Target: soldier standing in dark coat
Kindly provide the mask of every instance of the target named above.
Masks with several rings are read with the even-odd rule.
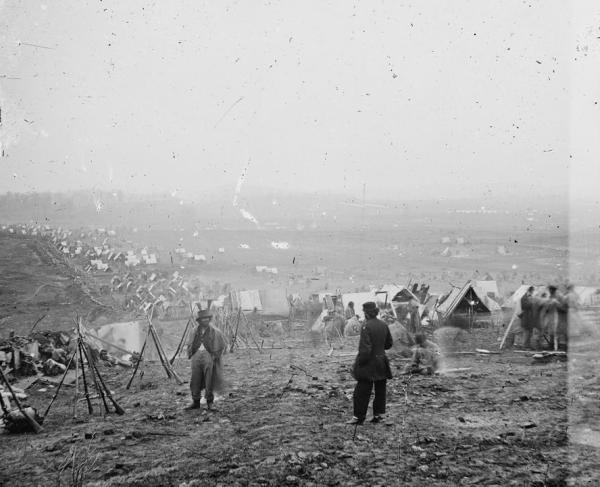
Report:
[[[377,318],[379,310],[374,302],[367,302],[362,305],[366,321],[361,330],[358,353],[353,368],[353,376],[357,381],[353,396],[354,417],[347,424],[361,424],[365,421],[372,389],[376,389],[373,404],[373,417],[371,422],[376,423],[382,421],[386,406],[386,380],[392,378],[390,366],[385,350],[392,348],[393,340],[389,328],[385,323]]]
[[[520,303],[522,312],[520,317],[521,321],[521,325],[525,333],[524,344],[523,343],[524,348],[531,348],[531,336],[534,328],[537,328],[535,322],[534,310],[533,295],[535,288],[531,285],[522,297]]]

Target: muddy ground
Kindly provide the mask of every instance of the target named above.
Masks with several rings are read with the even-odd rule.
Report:
[[[514,351],[492,356],[458,355],[448,358],[447,366],[470,368],[463,372],[431,377],[397,375],[390,383],[387,424],[349,426],[344,423],[350,416],[353,381],[348,372],[355,339],[348,339],[345,348],[329,357],[325,348],[312,349],[303,339],[286,339],[288,349],[238,350],[224,358],[229,387],[217,404],[218,412],[183,411],[189,399],[187,386],[168,380],[158,364],[146,367],[144,376],[128,392],[124,386],[132,371],[102,367],[106,380],[126,414],[102,416],[99,401],[94,402],[95,414],[89,416],[81,393],[73,418],[74,387],[66,389],[50,412],[40,435],[3,435],[1,483],[15,481],[20,485],[69,485],[73,465],[83,468],[87,485],[183,485],[268,485],[587,485],[597,485],[599,471],[596,448],[568,441],[569,405],[566,362],[532,365],[529,355]],[[30,403],[44,410],[54,389],[40,382],[29,389]],[[182,358],[176,365],[183,378],[189,378],[188,362]],[[404,365],[400,360],[393,361],[398,368]]]
[[[476,329],[455,347],[446,350],[445,367],[465,370],[431,377],[399,375],[406,361],[392,356],[395,376],[388,384],[388,413],[386,424],[345,425],[352,413],[351,398],[354,382],[349,373],[358,338],[347,338],[330,354],[324,343],[313,348],[304,324],[299,322],[281,339],[265,341],[263,349],[238,349],[224,358],[228,387],[216,404],[218,412],[184,411],[189,401],[188,387],[168,379],[158,363],[145,365],[143,377],[135,380],[130,390],[124,389],[132,370],[100,365],[100,370],[126,415],[103,414],[98,399],[94,399],[94,414],[89,415],[81,392],[76,396],[74,386],[64,388],[46,419],[42,434],[0,435],[0,485],[73,485],[73,474],[83,475],[82,485],[156,486],[171,485],[488,485],[598,485],[600,474],[597,438],[600,386],[596,353],[586,353],[586,343],[579,343],[579,354],[566,361],[533,364],[530,354],[515,350],[489,355],[475,354],[476,347],[495,351],[503,329]],[[60,264],[42,262],[33,270],[24,265],[17,269],[5,259],[1,265],[19,273],[18,279],[3,270],[2,303],[3,323],[15,328],[18,321],[10,311],[10,293],[18,298],[16,307],[27,326],[37,316],[48,312],[66,327],[73,311],[83,313],[86,307],[98,307],[92,283],[76,281]],[[39,382],[28,388],[29,403],[43,412],[55,390],[49,383]],[[25,304],[24,298],[54,277],[53,286],[46,286],[74,296],[67,309],[56,296],[41,300],[43,289]],[[185,380],[189,380],[189,360],[177,359],[176,369]],[[29,250],[15,239],[14,256]],[[6,325],[0,331],[6,337]]]

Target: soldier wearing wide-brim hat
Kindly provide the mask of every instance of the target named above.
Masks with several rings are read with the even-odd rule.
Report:
[[[393,341],[388,325],[377,318],[379,310],[375,302],[367,302],[362,305],[366,321],[361,329],[358,353],[353,367],[352,374],[357,381],[353,395],[353,407],[354,417],[347,423],[352,424],[361,424],[365,421],[372,390],[375,389],[375,396],[373,402],[373,417],[371,422],[376,423],[381,422],[386,408],[386,390],[387,380],[392,378],[390,366],[385,350],[392,348]]]
[[[223,378],[221,357],[227,346],[226,340],[222,332],[210,324],[213,314],[208,310],[198,310],[194,319],[198,324],[191,342],[188,347],[188,356],[192,361],[191,367],[192,373],[190,384],[190,389],[192,397],[192,403],[185,409],[199,409],[202,391],[204,390],[207,407],[211,411],[214,398],[214,391],[220,390],[223,385]]]

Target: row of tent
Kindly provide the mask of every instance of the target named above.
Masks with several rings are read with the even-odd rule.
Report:
[[[364,316],[362,309],[363,304],[367,302],[376,302],[380,308],[390,308],[395,312],[394,304],[404,304],[412,302],[421,303],[420,299],[409,289],[406,287],[394,284],[389,284],[369,291],[349,293],[320,292],[313,295],[321,302],[327,302],[329,296],[339,295],[341,298],[341,303],[345,310],[351,301],[354,305],[354,309],[359,318],[363,320]],[[422,302],[420,308],[424,309]]]
[[[340,293],[341,303],[345,309],[351,301],[359,318],[363,318],[362,305],[368,301],[375,301],[381,308],[390,309],[395,315],[397,307],[409,304],[417,305],[421,314],[425,308],[437,314],[439,320],[446,320],[454,314],[495,314],[506,308],[518,310],[521,298],[529,286],[523,284],[508,298],[501,305],[493,299],[492,295],[498,297],[498,290],[495,281],[480,281],[470,280],[461,287],[455,287],[444,296],[429,296],[423,303],[409,288],[392,284],[365,292]],[[232,310],[251,313],[257,312],[264,316],[288,317],[290,310],[290,300],[284,289],[266,289],[233,291],[210,302],[209,306],[213,309],[229,306]],[[131,322],[106,325],[91,333],[106,345],[110,343],[117,345],[122,350],[139,350],[143,342],[146,327],[143,322]],[[600,288],[578,286],[573,289],[582,305],[591,304],[600,305]],[[323,292],[316,295],[325,305],[335,293]],[[189,317],[190,309],[189,304],[185,306],[185,313],[180,318],[184,319]],[[324,309],[317,321],[322,320],[328,309]],[[538,293],[544,291],[546,286],[537,286]]]
[[[448,320],[453,314],[475,315],[493,315],[501,313],[503,308],[512,309],[520,307],[520,300],[530,285],[522,285],[507,299],[502,300],[495,280],[468,280],[462,287],[454,286],[449,292],[441,296],[430,295],[425,299],[420,299],[406,287],[394,285],[386,285],[368,292],[350,293],[340,293],[342,305],[346,309],[349,302],[353,302],[356,314],[363,319],[362,306],[366,301],[374,301],[382,308],[390,308],[389,304],[395,303],[400,304],[414,301],[418,303],[420,315],[426,308],[430,313],[437,313],[437,319],[442,322]],[[573,290],[580,306],[600,306],[600,288],[588,286],[574,286]],[[323,292],[315,294],[320,303],[325,301],[327,296],[337,294],[332,292]],[[536,286],[536,291],[540,293],[547,289],[546,286]],[[395,313],[395,306],[391,305],[391,310]]]

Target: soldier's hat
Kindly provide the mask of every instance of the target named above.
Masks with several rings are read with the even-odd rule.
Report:
[[[196,309],[195,321],[199,321],[203,319],[209,319],[213,316],[209,309],[207,309],[203,310],[200,305],[198,302]]]

